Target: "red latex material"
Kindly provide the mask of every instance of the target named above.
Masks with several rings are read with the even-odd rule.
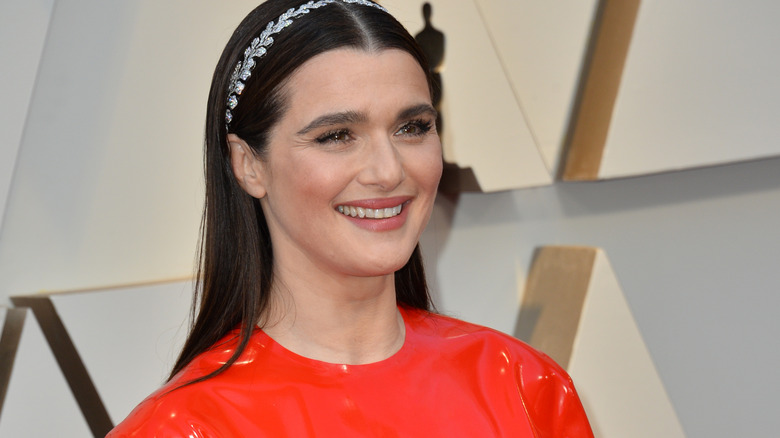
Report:
[[[171,388],[214,369],[228,357],[235,344],[235,334],[219,347],[198,357],[170,383],[141,403],[126,420],[110,433],[109,437],[480,437],[593,437],[579,399],[568,375],[549,358],[515,339],[492,330],[418,310],[402,310],[406,326],[406,340],[401,350],[386,360],[366,365],[337,365],[313,360],[291,353],[259,330],[238,362],[218,377],[169,392]]]

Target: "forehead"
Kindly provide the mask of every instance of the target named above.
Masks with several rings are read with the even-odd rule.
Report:
[[[289,111],[294,109],[316,111],[341,109],[345,106],[363,106],[375,103],[406,103],[410,101],[417,103],[430,102],[430,94],[425,73],[413,56],[403,50],[389,49],[372,52],[356,49],[344,48],[325,52],[314,57],[303,64],[291,75],[285,86],[284,95],[288,96]]]

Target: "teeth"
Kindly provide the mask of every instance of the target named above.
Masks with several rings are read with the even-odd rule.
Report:
[[[379,219],[390,218],[398,215],[402,212],[402,204],[391,208],[375,209],[342,205],[338,206],[338,211],[343,214],[348,216],[362,218],[368,218]]]

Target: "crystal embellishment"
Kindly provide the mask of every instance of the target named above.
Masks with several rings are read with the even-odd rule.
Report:
[[[268,49],[274,42],[273,35],[277,34],[292,23],[294,19],[306,14],[310,11],[337,2],[362,5],[375,8],[387,12],[385,8],[368,0],[311,0],[296,8],[291,8],[278,17],[276,21],[269,22],[259,36],[253,39],[249,46],[244,52],[243,61],[238,61],[232,74],[227,88],[228,94],[226,111],[225,116],[226,124],[229,125],[233,118],[231,110],[238,105],[238,96],[243,92],[246,82],[251,76],[252,71],[256,64],[255,58],[260,58],[266,54]]]

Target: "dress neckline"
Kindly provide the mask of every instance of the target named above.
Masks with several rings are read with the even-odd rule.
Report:
[[[321,371],[330,371],[342,373],[351,373],[359,371],[364,371],[380,369],[386,367],[394,366],[402,362],[409,355],[409,351],[413,349],[411,340],[413,339],[414,330],[410,323],[410,310],[398,305],[399,311],[404,323],[404,341],[399,350],[388,357],[378,361],[361,364],[348,364],[329,362],[307,357],[290,350],[279,343],[269,336],[263,329],[258,327],[256,332],[258,343],[270,353],[289,361],[308,367],[314,368]]]

